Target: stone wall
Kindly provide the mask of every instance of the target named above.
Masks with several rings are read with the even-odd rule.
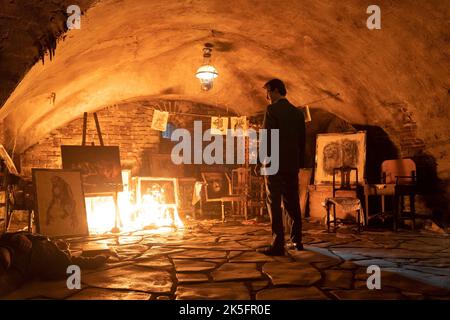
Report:
[[[133,104],[116,106],[110,106],[97,112],[100,124],[104,144],[108,146],[119,146],[120,150],[121,163],[123,168],[132,169],[133,173],[137,172],[141,169],[143,156],[144,152],[148,151],[153,152],[158,152],[158,146],[160,139],[160,132],[151,129],[151,125],[153,108],[148,106],[141,106]],[[21,156],[21,168],[22,174],[29,176],[32,168],[61,168],[61,145],[81,145],[82,141],[82,137],[83,117],[79,117],[66,125],[53,131],[37,144],[27,149]],[[88,114],[88,119],[86,143],[89,146],[93,141],[96,145],[100,145],[96,130],[94,118],[92,114]]]
[[[134,176],[145,174],[148,165],[146,154],[151,153],[166,153],[171,151],[170,142],[162,141],[160,132],[151,129],[153,109],[165,110],[175,114],[179,113],[185,115],[170,115],[169,120],[177,127],[192,130],[194,120],[203,120],[208,127],[210,119],[204,118],[197,118],[187,114],[224,115],[228,113],[219,108],[187,101],[162,101],[135,101],[107,107],[96,112],[97,113],[105,146],[119,146],[120,150],[121,164],[123,169],[131,169]],[[62,127],[52,131],[44,138],[21,154],[20,159],[20,170],[22,175],[31,176],[31,168],[62,168],[61,153],[61,145],[81,145],[82,137],[83,117],[81,116]],[[90,145],[93,141],[96,145],[100,145],[95,125],[93,114],[89,114],[88,119],[86,145]]]

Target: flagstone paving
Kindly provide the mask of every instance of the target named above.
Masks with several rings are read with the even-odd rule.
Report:
[[[65,281],[44,282],[32,281],[3,299],[116,299],[151,300],[182,299],[296,300],[311,299],[316,300],[333,299],[409,299],[413,300],[430,299],[450,299],[450,235],[403,231],[396,233],[388,231],[367,231],[357,234],[345,228],[335,233],[327,233],[322,225],[305,222],[303,231],[305,251],[288,251],[284,257],[267,257],[256,250],[269,244],[271,239],[270,225],[266,223],[243,224],[237,221],[222,223],[216,220],[200,220],[186,223],[185,229],[159,229],[145,230],[117,235],[112,234],[70,239],[72,252],[79,255],[85,247],[100,245],[107,246],[111,251],[111,256],[106,266],[101,269],[82,273],[82,286],[80,290],[68,290]],[[381,290],[371,290],[367,289],[367,266],[378,265],[381,270]]]

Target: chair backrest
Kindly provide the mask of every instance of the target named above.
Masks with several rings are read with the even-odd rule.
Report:
[[[248,168],[238,168],[232,170],[232,175],[231,179],[232,183],[232,193],[235,194],[243,194],[249,192],[250,186],[251,185],[250,180],[250,169]]]
[[[355,167],[349,167],[343,166],[345,167],[334,168],[333,171],[333,197],[337,196],[336,195],[336,191],[343,190],[356,190],[358,186],[358,169]],[[339,186],[337,185],[336,176],[337,173],[340,173],[340,184]],[[351,176],[352,178],[352,171],[355,171],[356,175],[355,174],[355,179],[352,183]]]
[[[386,160],[382,163],[381,167],[383,183],[388,184],[406,184],[415,183],[416,177],[416,165],[412,159],[394,159],[392,160]]]

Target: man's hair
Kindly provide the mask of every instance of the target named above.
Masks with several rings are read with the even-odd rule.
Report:
[[[283,96],[285,96],[287,92],[286,89],[285,85],[282,80],[278,79],[273,79],[269,81],[264,85],[264,88],[268,89],[271,91],[277,89],[279,93]]]

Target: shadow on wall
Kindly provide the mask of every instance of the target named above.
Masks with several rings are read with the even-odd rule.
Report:
[[[449,196],[450,186],[450,181],[444,181],[439,178],[437,174],[437,163],[434,157],[424,152],[420,152],[411,157],[416,164],[417,169],[418,193],[422,196],[426,206],[432,210],[434,220],[442,226],[446,227],[450,227],[450,218],[449,205],[450,201]]]

